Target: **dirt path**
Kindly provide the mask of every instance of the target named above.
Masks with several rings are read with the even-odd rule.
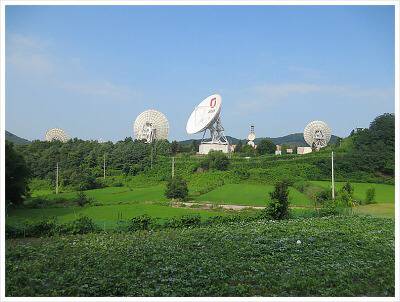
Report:
[[[188,207],[193,207],[205,209],[210,209],[218,207],[221,208],[229,210],[233,210],[254,209],[263,209],[266,207],[264,206],[257,206],[243,205],[223,204],[202,203],[194,202],[175,202],[171,205],[174,207],[181,207],[182,205]],[[306,208],[308,207],[296,206],[292,206],[289,208]]]

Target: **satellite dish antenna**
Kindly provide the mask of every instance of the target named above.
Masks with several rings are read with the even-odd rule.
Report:
[[[247,138],[248,139],[248,143],[247,144],[253,147],[255,146],[254,141],[256,137],[254,130],[254,125],[251,125],[250,130],[250,132]]]
[[[330,140],[331,136],[331,130],[327,124],[325,122],[321,121],[312,121],[305,127],[303,135],[305,140],[308,145],[317,149],[318,150],[327,146]]]
[[[213,94],[202,101],[192,112],[187,122],[186,128],[187,134],[193,134],[203,132],[203,137],[199,149],[199,153],[206,154],[212,150],[220,150],[228,154],[229,151],[229,144],[224,134],[224,128],[222,127],[220,115],[222,104],[222,100],[221,96],[217,94]],[[207,129],[210,133],[210,139],[204,139]]]
[[[45,135],[45,140],[49,142],[57,140],[63,142],[63,143],[67,142],[70,138],[65,131],[59,128],[52,128],[47,131]]]
[[[145,140],[147,144],[156,140],[167,139],[169,131],[169,125],[168,120],[164,114],[156,110],[151,109],[145,111],[138,115],[135,121],[133,126],[135,138],[139,140]]]

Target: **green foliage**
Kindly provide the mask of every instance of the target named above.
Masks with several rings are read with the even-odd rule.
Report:
[[[165,229],[144,234],[140,232],[128,233],[106,233],[53,237],[34,240],[7,241],[5,253],[5,295],[10,297],[19,296],[72,296],[76,297],[91,296],[188,296],[244,296],[336,296],[379,296],[394,297],[395,291],[394,220],[369,217],[336,216],[334,217],[276,221],[233,222],[210,226],[180,229]]]
[[[145,214],[144,215],[138,216],[133,218],[129,221],[128,228],[129,231],[148,230],[149,230],[154,222],[152,218],[149,215]]]
[[[288,181],[281,181],[276,184],[274,192],[270,192],[270,197],[271,199],[267,206],[264,210],[266,215],[274,219],[278,220],[283,219],[287,219],[289,216],[289,198]]]
[[[177,199],[184,200],[187,198],[188,194],[188,189],[186,181],[182,178],[178,176],[169,179],[167,183],[165,194],[166,197],[172,199]]]
[[[29,222],[22,224],[6,224],[6,238],[33,237],[46,237],[55,235],[78,234],[84,234],[92,232],[98,231],[98,229],[94,222],[89,217],[83,216],[70,222],[62,224],[59,224],[55,218],[46,218],[39,221]]]
[[[5,196],[6,202],[15,205],[21,204],[24,199],[29,191],[28,184],[30,176],[30,171],[26,164],[25,160],[21,154],[15,150],[13,144],[7,141],[6,140],[5,147],[5,190],[6,188]]]
[[[206,156],[200,163],[200,167],[206,170],[210,169],[223,171],[228,169],[229,164],[229,160],[227,156],[221,151],[210,151]]]
[[[83,191],[79,191],[77,194],[77,199],[76,197],[77,204],[81,207],[86,206],[84,205],[90,204],[92,200],[89,198],[87,196]]]
[[[59,232],[61,234],[84,234],[93,232],[98,231],[98,227],[95,224],[92,219],[86,216],[82,216],[73,221],[72,222],[61,225]]]
[[[347,192],[347,194],[351,197],[353,197],[354,189],[354,188],[351,184],[350,182],[345,182],[347,183],[343,186],[342,190],[346,192]]]
[[[174,156],[175,155],[180,151],[180,147],[179,143],[175,140],[173,141],[172,142],[170,148],[171,148],[171,152]]]
[[[196,214],[191,214],[193,215],[185,215],[178,218],[174,217],[168,220],[164,223],[164,227],[171,228],[189,227],[196,226],[200,225],[201,221],[201,219],[200,215]]]
[[[395,130],[395,115],[386,113],[375,118],[368,129],[361,129],[352,134],[352,148],[346,153],[345,160],[342,164],[346,165],[350,169],[354,170],[355,169],[372,173],[377,175],[382,174],[393,178],[394,172]]]
[[[271,141],[266,139],[262,139],[257,145],[257,150],[256,148],[257,153],[261,155],[268,154],[274,154],[274,153],[276,149],[276,145]]]
[[[324,204],[327,201],[332,200],[332,190],[330,189],[324,189],[318,192],[317,192],[315,197],[316,201],[320,204]]]
[[[376,188],[369,188],[368,190],[367,188],[365,202],[367,204],[371,204],[376,202],[375,199],[375,194],[376,196],[375,189]]]

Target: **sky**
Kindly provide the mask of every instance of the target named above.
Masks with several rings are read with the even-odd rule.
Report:
[[[227,135],[239,138],[246,138],[252,124],[257,137],[276,137],[302,131],[308,122],[319,119],[327,122],[335,135],[346,137],[355,127],[367,127],[377,115],[394,110],[394,6],[6,6],[6,130],[28,139],[43,139],[47,129],[58,127],[64,129],[71,137],[117,141],[133,135],[133,123],[137,115],[147,109],[157,109],[167,116],[170,125],[169,140],[200,138],[202,134],[188,135],[185,129],[187,120],[194,107],[210,94],[219,93],[222,97],[221,119]]]

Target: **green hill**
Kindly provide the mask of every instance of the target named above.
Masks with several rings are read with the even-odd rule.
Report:
[[[281,145],[283,144],[288,145],[292,145],[305,146],[307,145],[305,141],[304,140],[303,133],[295,133],[284,136],[274,138],[268,137],[260,137],[255,139],[255,143],[258,144],[262,139],[266,139],[271,140],[274,144]],[[230,144],[236,144],[241,140],[243,144],[247,142],[247,140],[246,139],[239,139],[234,137],[228,136],[227,137],[227,138]],[[193,140],[200,144],[201,140],[200,139],[196,140],[194,139],[189,139],[191,140],[186,140],[178,142],[183,145],[185,145],[192,144]],[[332,135],[330,143],[335,143],[339,137],[334,135]]]
[[[32,143],[30,141],[20,137],[6,130],[5,133],[5,139],[15,144],[20,145],[28,144]]]

